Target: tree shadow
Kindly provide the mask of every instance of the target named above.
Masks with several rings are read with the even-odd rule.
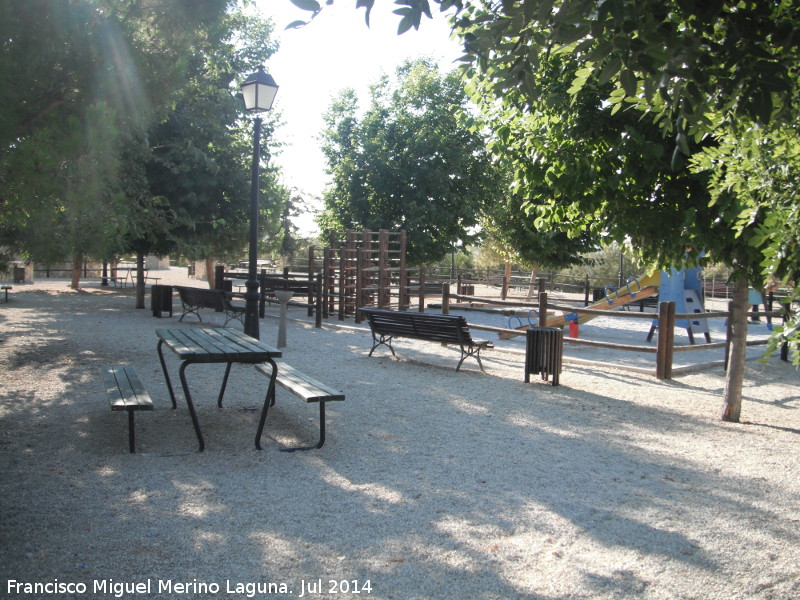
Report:
[[[570,369],[558,387],[530,384],[501,374],[512,359],[484,357],[489,375],[471,369],[455,372],[456,356],[422,345],[403,346],[401,361],[368,356],[369,334],[290,328],[284,360],[348,395],[345,402],[328,405],[328,441],[320,451],[290,454],[276,452],[276,445],[311,439],[316,433],[316,410],[282,391],[268,417],[263,453],[253,450],[253,439],[267,380],[246,366],[233,370],[223,410],[215,405],[221,370],[194,364],[188,374],[208,447],[200,454],[180,391],[178,410],[171,410],[155,348],[157,327],[207,325],[156,319],[112,298],[90,298],[87,306],[53,297],[13,333],[17,341],[0,345],[0,363],[21,380],[7,383],[0,397],[4,492],[0,497],[0,557],[15,578],[98,578],[287,581],[298,596],[302,579],[371,580],[375,597],[490,598],[636,597],[684,572],[689,580],[673,584],[686,591],[715,572],[723,582],[740,556],[713,541],[723,530],[735,548],[747,546],[743,531],[727,531],[728,519],[759,527],[761,546],[798,547],[800,534],[784,517],[786,509],[764,501],[764,481],[709,470],[706,455],[679,449],[682,441],[718,439],[720,426],[650,402],[640,390],[644,377]],[[135,364],[155,400],[157,410],[137,417],[138,454],[127,453],[125,420],[107,409],[98,368],[105,363]],[[563,384],[571,378],[614,383],[612,394]],[[274,335],[277,324],[262,321],[262,340]],[[662,389],[694,389],[672,382]]]

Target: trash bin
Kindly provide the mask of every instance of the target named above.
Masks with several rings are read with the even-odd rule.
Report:
[[[16,265],[13,269],[13,277],[14,283],[25,283],[25,267],[16,267]]]
[[[527,330],[526,337],[525,382],[530,382],[530,373],[539,374],[545,382],[552,377],[552,386],[558,385],[562,366],[563,344],[563,332],[561,328],[541,327],[532,327]]]
[[[173,290],[172,286],[155,284],[151,286],[151,306],[154,317],[162,318],[162,313],[168,312],[171,318],[173,314],[172,303],[172,294]]]

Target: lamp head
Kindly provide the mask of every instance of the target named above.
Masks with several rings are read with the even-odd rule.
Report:
[[[278,86],[274,80],[269,74],[265,72],[263,66],[259,66],[257,71],[246,78],[241,87],[246,111],[255,113],[267,111],[271,109],[278,90]]]

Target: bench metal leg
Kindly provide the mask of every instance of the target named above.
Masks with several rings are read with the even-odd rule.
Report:
[[[319,401],[320,423],[320,438],[316,445],[287,448],[279,448],[279,451],[291,453],[297,451],[304,451],[321,448],[323,446],[325,439],[325,401]]]
[[[380,335],[380,339],[373,334],[373,340],[374,344],[368,356],[372,357],[371,356],[375,349],[382,345],[387,346],[391,351],[393,356],[396,356],[395,352],[392,346],[391,341],[393,336],[386,336]]]
[[[270,378],[270,382],[263,406],[255,441],[256,448],[260,450],[262,449],[260,442],[267,417],[269,407],[274,405],[275,401],[275,381],[277,377],[277,368],[271,359],[272,371]],[[280,451],[285,452],[303,451],[322,448],[325,440],[325,401],[319,401],[320,435],[319,440],[315,445],[289,448],[279,448]]]
[[[126,411],[128,414],[129,442],[129,447],[130,453],[135,453],[135,425],[134,410],[130,409]]]
[[[456,371],[459,371],[462,364],[467,357],[473,356],[477,359],[481,372],[485,372],[482,363],[481,359],[479,355],[480,351],[480,347],[477,350],[473,349],[466,350],[462,347],[461,351],[462,355],[460,360],[456,368]]]
[[[179,322],[182,322],[185,316],[193,314],[198,318],[198,322],[202,322],[202,319],[199,313],[200,307],[193,307],[182,302],[183,309],[183,313],[179,319]]]

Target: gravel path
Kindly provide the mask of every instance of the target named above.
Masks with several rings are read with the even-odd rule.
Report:
[[[566,364],[559,387],[523,382],[523,357],[511,352],[485,351],[483,375],[471,359],[456,374],[457,352],[434,344],[398,339],[396,360],[382,349],[369,358],[370,337],[366,329],[332,323],[315,330],[299,309],[291,309],[284,360],[347,394],[347,401],[328,405],[328,438],[322,450],[291,454],[276,451],[278,446],[315,440],[317,410],[279,389],[276,410],[270,411],[261,453],[252,444],[267,379],[245,365],[233,369],[224,409],[216,409],[215,396],[223,367],[195,365],[188,370],[207,446],[200,454],[185,404],[172,411],[156,354],[156,327],[197,327],[135,309],[132,290],[91,287],[72,292],[63,281],[15,286],[8,304],[0,305],[0,560],[2,598],[186,598],[567,599],[800,599],[800,377],[794,368],[777,360],[748,362],[741,425],[719,421],[724,374],[719,367],[661,382],[639,372]],[[137,415],[138,453],[128,454],[126,418],[108,410],[100,370],[103,364],[133,364],[154,398],[156,410]],[[261,323],[262,340],[274,343],[277,336],[276,308]],[[184,269],[161,273],[162,283],[182,281]],[[205,320],[221,324],[220,316],[204,310]],[[169,363],[177,381],[177,360]]]

